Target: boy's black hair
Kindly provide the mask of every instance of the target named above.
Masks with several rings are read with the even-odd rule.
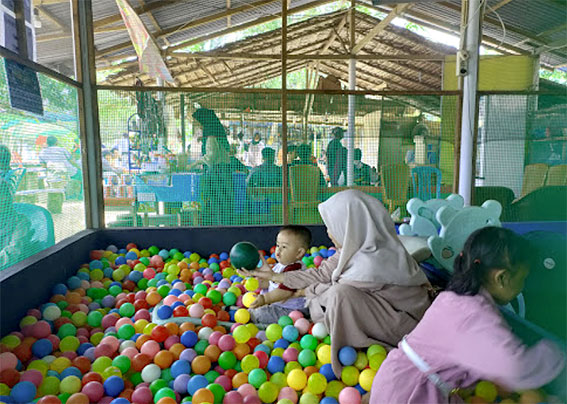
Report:
[[[275,150],[269,147],[266,147],[262,149],[261,153],[263,160],[269,163],[273,163],[275,159]]]
[[[279,232],[289,232],[298,237],[301,241],[306,250],[310,247],[312,239],[311,233],[309,229],[304,226],[298,225],[286,225],[280,228]]]
[[[454,273],[447,286],[447,290],[452,291],[460,295],[476,295],[486,281],[491,271],[495,269],[506,269],[514,273],[521,266],[530,266],[530,244],[527,240],[508,229],[497,227],[484,227],[472,233],[466,241],[462,252],[456,258],[454,262]]]

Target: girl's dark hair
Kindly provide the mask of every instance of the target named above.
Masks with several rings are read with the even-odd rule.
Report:
[[[472,233],[466,241],[462,251],[456,258],[454,262],[454,273],[447,286],[447,290],[452,291],[460,295],[476,295],[493,269],[505,269],[515,272],[519,266],[530,265],[530,246],[527,240],[510,230],[499,227],[484,227]]]

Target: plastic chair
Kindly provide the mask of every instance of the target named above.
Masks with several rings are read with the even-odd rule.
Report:
[[[567,185],[567,165],[558,165],[549,167],[545,183],[545,186],[563,186]]]
[[[442,173],[438,168],[426,166],[421,166],[419,167],[415,167],[411,170],[411,174],[413,189],[413,196],[422,200],[425,201],[432,199],[441,199],[441,187]],[[433,177],[435,177],[435,185],[433,181]],[[434,192],[434,185],[436,187]]]
[[[522,197],[541,187],[545,185],[546,176],[549,168],[548,165],[541,163],[536,164],[526,165],[524,169],[524,174],[522,187],[521,196]]]
[[[27,217],[31,223],[31,227],[34,231],[31,241],[32,245],[31,249],[27,250],[28,254],[26,255],[30,256],[55,244],[54,227],[52,217],[48,210],[36,205],[23,203],[15,203],[14,207],[17,212]]]
[[[291,197],[290,207],[292,223],[296,223],[307,224],[322,223],[317,207],[320,202],[319,197],[319,179],[320,171],[317,166],[307,165],[296,165],[289,168],[290,179]]]
[[[392,213],[397,207],[405,211],[405,210],[408,199],[408,191],[410,176],[409,166],[402,164],[391,164],[382,166],[381,171],[382,186],[384,191],[384,204],[388,206],[389,212]]]

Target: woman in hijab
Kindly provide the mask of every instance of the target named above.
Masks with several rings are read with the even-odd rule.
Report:
[[[328,231],[328,235],[337,248],[337,252],[323,263],[317,270],[299,271],[275,274],[265,265],[260,269],[253,272],[240,270],[243,275],[271,280],[292,289],[298,290],[297,294],[305,296],[313,321],[325,324],[331,336],[332,365],[335,376],[340,377],[342,370],[338,357],[338,350],[347,345],[359,348],[367,347],[373,344],[380,344],[389,349],[395,347],[401,339],[415,327],[431,303],[428,281],[416,262],[404,248],[397,236],[394,224],[387,211],[379,201],[368,195],[356,190],[347,190],[339,193],[319,205],[319,211]]]
[[[214,111],[204,108],[200,108],[191,115],[202,126],[202,149],[203,159],[190,164],[189,169],[201,163],[205,168],[200,184],[201,196],[203,203],[201,219],[203,225],[229,225],[234,214],[234,197],[233,182],[229,154],[230,148],[227,138],[226,131]]]

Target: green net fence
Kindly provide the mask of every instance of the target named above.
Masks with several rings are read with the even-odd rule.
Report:
[[[352,178],[352,185],[384,202],[391,212],[401,219],[406,215],[405,204],[414,195],[426,199],[445,196],[452,191],[457,95],[399,95],[391,96],[355,95],[355,134],[351,142],[348,133],[348,95],[288,92],[287,134],[282,133],[281,95],[276,92],[202,93],[102,90],[98,92],[103,160],[105,215],[109,227],[148,226],[194,226],[279,225],[285,211],[291,223],[311,224],[322,223],[316,205],[348,186]],[[282,168],[283,135],[287,140],[287,167]],[[287,170],[287,203],[284,208],[283,188],[284,170]],[[424,179],[421,172],[426,168],[433,171],[433,176]]]
[[[0,65],[0,269],[10,266],[86,228],[85,219],[79,133],[79,124],[76,88],[3,59]]]
[[[496,199],[503,205],[502,220],[510,221],[567,220],[567,94],[557,94],[502,95],[494,94],[480,96],[477,145],[474,202],[480,204],[487,199]]]

